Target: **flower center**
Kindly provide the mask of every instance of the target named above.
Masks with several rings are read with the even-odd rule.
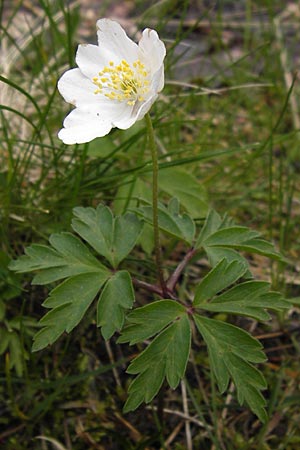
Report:
[[[96,94],[104,94],[108,99],[115,100],[122,102],[126,101],[128,105],[133,106],[138,101],[145,101],[144,95],[149,91],[149,82],[148,77],[149,75],[145,68],[144,64],[138,59],[131,65],[124,59],[116,66],[113,61],[110,61],[108,66],[104,67],[102,71],[99,72],[99,76],[93,77],[92,81],[98,88],[93,92]]]

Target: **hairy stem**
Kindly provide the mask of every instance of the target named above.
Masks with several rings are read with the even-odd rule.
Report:
[[[167,291],[163,292],[161,287],[160,286],[151,284],[135,278],[132,278],[133,283],[135,286],[145,290],[156,294],[162,298],[165,297],[165,298],[169,298],[174,300],[178,300],[177,296],[169,289],[167,287]]]
[[[183,259],[178,265],[170,277],[167,282],[167,289],[172,292],[174,292],[173,291],[180,276],[188,263],[196,253],[197,251],[196,249],[192,248],[186,253],[186,254]]]
[[[163,276],[162,263],[162,259],[160,241],[158,221],[158,158],[157,147],[155,141],[154,132],[151,119],[148,112],[145,117],[147,126],[148,139],[149,145],[151,151],[153,171],[152,169],[153,176],[152,181],[152,198],[153,218],[154,240],[156,262],[158,278],[163,294],[166,294],[167,292],[165,281]]]

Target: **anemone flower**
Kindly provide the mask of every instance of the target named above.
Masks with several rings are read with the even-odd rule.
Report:
[[[109,19],[99,19],[97,25],[98,45],[79,45],[76,55],[76,61],[78,68],[71,69],[64,73],[58,82],[58,90],[67,102],[73,104],[75,107],[64,120],[63,127],[59,132],[58,137],[66,144],[85,143],[108,134],[113,127],[127,129],[144,117],[151,107],[164,85],[164,68],[163,63],[166,52],[165,47],[155,30],[145,29],[138,44],[133,42],[118,23]]]

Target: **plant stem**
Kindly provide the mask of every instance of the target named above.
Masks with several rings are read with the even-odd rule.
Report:
[[[184,257],[170,277],[167,282],[167,287],[169,291],[173,292],[177,282],[180,276],[188,263],[196,253],[197,251],[196,249],[192,248],[191,248]]]
[[[153,218],[154,240],[155,251],[158,279],[163,293],[166,294],[167,290],[165,282],[163,275],[161,250],[160,241],[158,221],[158,158],[157,147],[155,141],[154,132],[151,119],[148,112],[145,117],[146,122],[147,126],[147,130],[149,146],[151,151],[153,171],[152,169],[153,176],[152,181],[152,200]]]
[[[177,296],[169,289],[167,287],[167,292],[163,292],[161,287],[160,286],[151,284],[137,279],[133,277],[132,280],[134,285],[137,287],[156,294],[162,298],[167,295],[166,299],[167,298],[175,300],[178,300]]]

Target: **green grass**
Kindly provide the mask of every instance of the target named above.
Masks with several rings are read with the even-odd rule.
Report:
[[[23,252],[25,246],[35,242],[45,243],[52,232],[68,230],[72,209],[76,205],[96,205],[101,202],[120,208],[126,207],[122,193],[129,180],[148,175],[151,156],[146,148],[145,127],[143,120],[127,131],[113,130],[109,136],[84,145],[66,147],[56,138],[63,119],[70,108],[56,91],[56,82],[63,72],[74,65],[74,56],[78,42],[95,42],[95,19],[108,16],[112,2],[99,2],[94,20],[89,21],[77,2],[41,0],[31,9],[25,1],[1,2],[0,11],[1,70],[0,85],[0,328],[9,330],[14,337],[8,351],[1,356],[0,419],[0,447],[9,450],[61,449],[74,450],[99,449],[270,449],[297,450],[300,442],[298,381],[299,377],[299,308],[276,318],[269,327],[250,321],[237,323],[261,338],[269,359],[262,369],[269,385],[267,393],[270,421],[263,427],[248,410],[238,406],[234,391],[221,397],[209,372],[206,349],[200,341],[188,366],[187,381],[176,392],[166,391],[166,408],[164,430],[159,429],[156,403],[126,415],[121,415],[129,380],[125,368],[134,351],[116,345],[114,338],[109,345],[103,342],[94,324],[92,310],[71,335],[62,338],[51,348],[35,354],[30,353],[31,340],[42,312],[41,303],[48,293],[41,287],[32,287],[28,276],[18,277],[7,270],[8,261]],[[238,9],[231,9],[238,2],[220,1],[217,7],[203,7],[201,2],[174,1],[148,2],[127,2],[129,12],[128,29],[156,28],[167,47],[165,89],[152,111],[160,155],[160,167],[181,166],[200,180],[213,206],[222,214],[228,212],[242,225],[251,226],[273,240],[289,261],[285,267],[257,257],[250,261],[258,277],[268,278],[289,297],[300,297],[297,262],[300,252],[299,229],[299,135],[297,109],[300,83],[287,84],[287,74],[292,76],[296,67],[300,31],[297,16],[291,12],[284,18],[283,1],[245,1]],[[142,271],[151,278],[153,265],[141,262],[137,252]],[[194,267],[193,277],[198,280],[206,269],[200,263]],[[166,266],[172,265],[173,247],[166,249]],[[175,249],[176,257],[180,258],[182,249]],[[184,423],[182,412],[191,419]]]

